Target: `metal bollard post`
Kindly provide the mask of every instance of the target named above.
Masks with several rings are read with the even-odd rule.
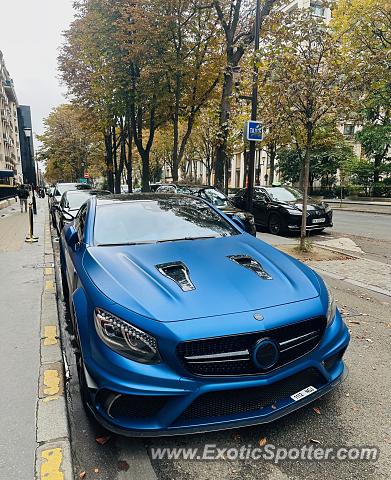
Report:
[[[33,243],[38,242],[38,237],[35,237],[34,235],[33,228],[34,230],[33,221],[33,210],[32,208],[33,206],[31,202],[28,204],[29,222],[29,235],[27,235],[25,241],[28,243]]]

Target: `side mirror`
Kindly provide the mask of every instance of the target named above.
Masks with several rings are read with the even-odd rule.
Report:
[[[233,215],[231,218],[238,227],[242,230],[246,231],[246,228],[243,222],[237,215]]]
[[[76,229],[73,225],[70,225],[66,230],[65,235],[65,239],[68,245],[69,245],[73,250],[78,242],[79,242],[78,233]]]

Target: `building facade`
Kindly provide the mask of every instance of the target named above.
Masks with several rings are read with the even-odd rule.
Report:
[[[32,130],[31,110],[29,106],[20,105],[17,110],[19,129],[19,134],[21,157],[23,176],[23,183],[33,185],[38,185],[36,169],[34,157],[34,150]]]
[[[19,138],[19,131],[17,111],[18,104],[13,82],[6,68],[2,53],[0,50],[0,171],[3,172],[0,177],[0,185],[12,186],[16,183],[21,183],[23,180]]]

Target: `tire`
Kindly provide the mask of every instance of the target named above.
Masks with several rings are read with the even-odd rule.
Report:
[[[281,217],[277,214],[272,214],[269,216],[268,223],[268,229],[271,234],[276,235],[280,235],[284,230],[283,223]]]

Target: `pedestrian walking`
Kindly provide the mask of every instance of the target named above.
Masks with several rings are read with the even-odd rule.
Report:
[[[29,196],[29,191],[26,186],[22,184],[19,187],[17,190],[17,195],[19,199],[20,203],[21,213],[23,213],[23,205],[24,207],[25,212],[27,212],[27,200]]]

